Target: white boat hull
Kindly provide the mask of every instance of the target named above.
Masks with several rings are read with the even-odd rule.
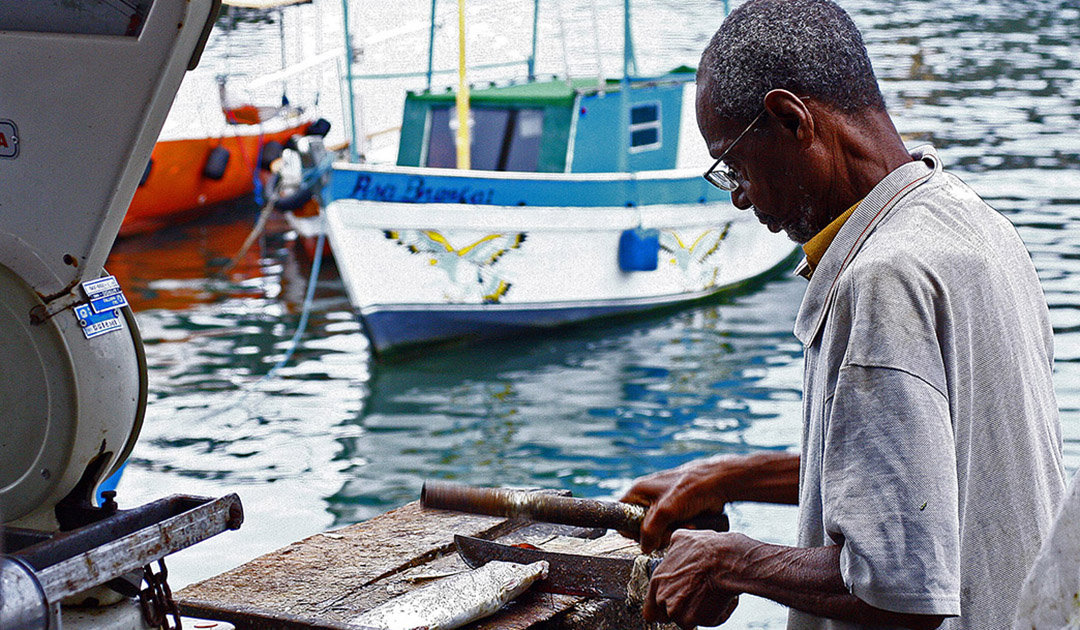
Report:
[[[622,208],[476,206],[457,204],[419,204],[340,200],[326,207],[328,234],[343,282],[377,352],[383,353],[409,346],[483,336],[505,336],[598,318],[642,312],[700,301],[764,277],[794,263],[795,246],[782,235],[771,234],[748,213],[739,212],[728,204],[685,204]],[[620,267],[619,246],[624,231],[638,228],[658,230],[660,248],[655,271],[625,271]]]

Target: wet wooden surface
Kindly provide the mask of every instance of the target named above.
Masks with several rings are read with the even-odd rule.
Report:
[[[615,535],[592,539],[604,532],[422,508],[416,502],[365,522],[310,537],[260,557],[230,571],[182,589],[175,595],[184,613],[232,622],[241,630],[312,628],[339,630],[347,627],[348,620],[397,596],[439,580],[439,576],[468,569],[454,550],[453,535],[460,534],[510,543],[529,542],[557,551],[597,555],[605,553],[633,556],[635,549],[631,542]],[[629,608],[625,601],[528,592],[494,615],[467,626],[470,630],[538,630],[550,628],[569,630],[644,628],[639,609]]]

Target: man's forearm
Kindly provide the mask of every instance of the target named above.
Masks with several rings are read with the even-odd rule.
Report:
[[[922,629],[937,628],[943,620],[943,616],[906,614],[887,611],[871,606],[850,593],[847,589],[840,572],[840,546],[812,548],[798,548],[773,545],[753,541],[737,562],[732,572],[722,578],[720,586],[726,590],[757,595],[814,615],[864,624],[891,625]]]
[[[800,459],[798,454],[783,452],[760,452],[736,458],[727,458],[714,460],[718,463],[725,460],[726,465],[718,466],[716,485],[725,489],[727,501],[748,501],[787,504],[794,505],[798,504]]]

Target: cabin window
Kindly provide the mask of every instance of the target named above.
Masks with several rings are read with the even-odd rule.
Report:
[[[472,108],[470,112],[471,141],[470,152],[471,168],[483,170],[535,172],[538,168],[543,126],[544,112],[540,109],[518,109]],[[430,123],[425,164],[430,167],[456,168],[456,153],[457,113],[455,107],[443,107],[430,110]]]
[[[652,102],[633,106],[630,111],[630,152],[634,153],[658,149],[662,144],[661,139],[660,102]]]

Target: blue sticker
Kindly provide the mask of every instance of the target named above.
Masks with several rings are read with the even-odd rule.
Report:
[[[88,304],[80,304],[73,309],[86,338],[88,339],[123,328],[119,310],[113,310],[100,313],[95,313]]]
[[[90,306],[94,313],[101,313],[114,310],[129,305],[123,293],[117,293],[90,300]]]

